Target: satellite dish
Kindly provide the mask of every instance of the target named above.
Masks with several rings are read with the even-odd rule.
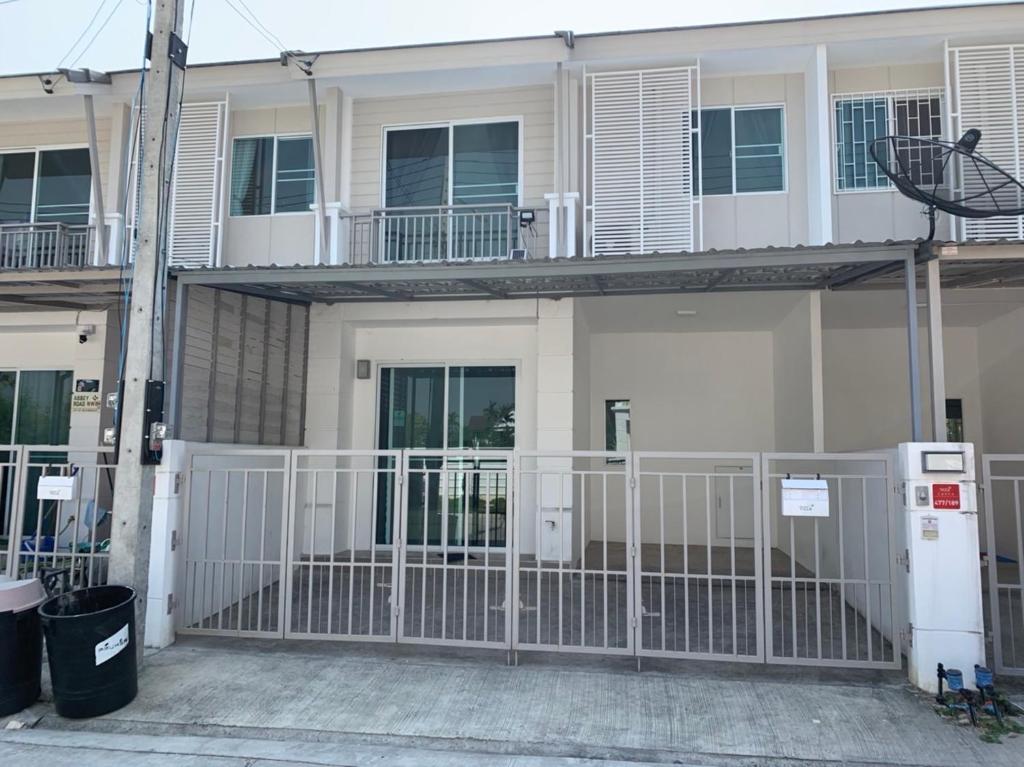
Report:
[[[877,138],[867,148],[872,159],[902,194],[927,206],[929,218],[929,240],[934,239],[935,211],[940,210],[954,216],[965,218],[1013,217],[1024,215],[1024,185],[976,151],[982,132],[970,128],[956,143],[928,138],[896,135]],[[960,181],[955,189],[952,184],[954,169]]]

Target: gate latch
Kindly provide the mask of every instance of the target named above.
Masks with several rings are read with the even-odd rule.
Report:
[[[904,567],[906,572],[909,573],[910,571],[909,549],[904,549],[902,553],[897,554],[896,559],[897,564]]]

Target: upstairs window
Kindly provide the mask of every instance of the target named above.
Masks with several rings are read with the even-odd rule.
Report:
[[[940,139],[942,135],[942,102],[941,89],[927,89],[919,91],[893,91],[872,93],[840,94],[833,97],[835,172],[835,188],[837,192],[886,189],[891,188],[891,183],[869,154],[869,148],[876,139],[891,135]],[[901,163],[908,167],[915,183],[923,185],[942,184],[942,164],[939,152],[916,146],[896,146]],[[891,149],[884,144],[881,148],[883,155]]]
[[[274,213],[308,212],[314,201],[315,175],[312,140],[309,136],[238,137],[233,142],[231,184],[230,215],[237,216],[267,215]]]
[[[62,223],[76,225],[88,224],[91,195],[91,171],[87,148],[73,148],[4,153],[0,154],[0,223]]]
[[[387,129],[386,136],[384,179],[385,184],[384,205],[390,208],[448,205],[519,205],[519,122],[488,122],[471,124],[455,124],[417,128]]]
[[[706,195],[728,195],[785,191],[784,111],[782,107],[725,107],[700,110],[699,143],[697,113],[692,116],[693,193]]]

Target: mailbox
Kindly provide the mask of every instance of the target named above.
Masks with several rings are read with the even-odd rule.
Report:
[[[79,479],[78,473],[70,476],[61,476],[53,475],[40,477],[37,486],[37,500],[67,501],[78,497]]]

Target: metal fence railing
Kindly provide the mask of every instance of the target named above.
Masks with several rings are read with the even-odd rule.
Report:
[[[991,626],[995,670],[1002,674],[1024,675],[1024,454],[991,454],[983,456],[984,503],[988,578],[983,586],[992,622]]]
[[[514,255],[525,258],[547,257],[547,209],[523,209],[510,205],[454,205],[444,206],[376,209],[364,214],[343,215],[339,219],[341,246],[345,253],[345,262],[359,265],[383,263],[429,263],[433,262],[507,260]]]
[[[0,224],[0,269],[25,269],[82,267],[93,264],[96,244],[96,232],[93,226],[58,223],[26,223],[22,224]]]
[[[70,586],[77,588],[105,584],[107,580],[115,473],[113,450],[104,448],[85,449],[62,445],[58,446],[17,446],[0,452],[0,570],[14,578],[36,578],[43,569],[68,569]],[[74,477],[72,496],[69,500],[39,499],[37,493],[40,478],[48,476]]]
[[[178,612],[178,629],[190,633],[286,638],[368,640],[548,651],[878,668],[900,667],[901,651],[893,569],[892,459],[886,454],[653,453],[585,451],[227,450],[194,460],[187,473],[183,598]],[[826,479],[833,509],[828,518],[795,519],[779,512],[780,478],[792,473]]]

